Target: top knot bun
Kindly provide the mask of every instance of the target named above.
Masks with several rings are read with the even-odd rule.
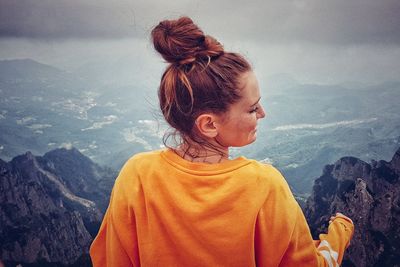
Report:
[[[159,52],[166,61],[183,65],[195,62],[197,60],[208,60],[212,57],[219,56],[224,52],[223,47],[220,43],[210,36],[205,36],[201,29],[188,17],[182,17],[176,20],[165,20],[161,22],[152,30],[151,35],[155,49]]]

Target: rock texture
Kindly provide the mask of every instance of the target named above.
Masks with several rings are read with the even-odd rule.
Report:
[[[383,161],[368,163],[352,157],[346,157],[341,159],[334,164],[326,166],[321,177],[315,180],[312,194],[306,203],[305,214],[315,239],[321,232],[326,231],[330,215],[340,211],[354,220],[355,228],[355,234],[344,258],[343,266],[400,266],[400,161],[400,148],[395,154],[390,162]]]
[[[108,200],[109,193],[111,186],[107,189],[107,185],[112,184],[114,176],[112,172],[99,167],[75,149],[71,149],[58,149],[50,152],[41,157],[35,157],[29,152],[23,155],[16,157],[7,163],[0,160],[0,259],[7,264],[19,264],[33,266],[54,266],[79,264],[80,266],[91,265],[87,255],[89,246],[100,225],[105,204]]]

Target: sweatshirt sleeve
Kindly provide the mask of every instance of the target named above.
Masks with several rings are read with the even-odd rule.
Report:
[[[125,166],[116,180],[110,199],[110,203],[104,217],[98,233],[91,246],[90,250],[90,254],[92,261],[94,267],[117,267],[121,266],[126,267],[139,267],[138,246],[136,228],[136,223],[134,211],[130,204],[129,194],[125,190],[128,188],[132,188],[130,182],[129,167]]]
[[[348,246],[354,230],[352,222],[342,217],[336,217],[328,227],[328,234],[320,234],[320,240],[313,240],[308,224],[300,207],[294,197],[286,181],[279,171],[270,166],[268,174],[270,181],[269,186],[270,190],[263,206],[259,212],[256,222],[255,237],[255,254],[257,266],[298,266],[302,267],[321,266],[337,267],[341,264],[345,250]]]
[[[341,217],[334,219],[328,228],[328,234],[320,234],[320,240],[312,240],[310,230],[300,207],[298,207],[296,223],[291,236],[288,248],[285,253],[280,265],[281,266],[322,266],[337,267],[341,264],[345,250],[348,246],[354,231],[354,227],[351,222]]]
[[[315,243],[319,246],[317,248],[319,253],[323,255],[327,262],[330,262],[330,258],[335,267],[335,264],[340,265],[343,259],[344,252],[349,245],[354,232],[354,226],[351,220],[341,217],[336,217],[333,221],[328,228],[328,234],[321,234],[319,237],[321,238]]]

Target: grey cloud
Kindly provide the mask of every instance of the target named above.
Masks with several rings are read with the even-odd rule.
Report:
[[[84,1],[58,1],[46,0],[42,1],[26,0],[13,1],[9,0],[0,0],[0,37],[18,37],[44,39],[73,38],[114,38],[131,37],[135,35],[135,29],[131,7],[122,2]]]
[[[207,33],[214,34],[216,38],[223,37],[275,43],[310,42],[310,43],[336,45],[369,44],[399,45],[400,38],[400,0],[340,0],[330,1],[324,0],[270,1],[230,1],[226,0],[218,1],[169,1],[155,0],[149,1],[139,0],[97,1],[93,0],[81,1],[73,0],[68,1],[64,0],[58,1],[46,0],[42,1],[26,0],[15,1],[9,0],[0,0],[0,37],[19,37],[43,39],[72,38],[80,39],[85,38],[108,38],[143,37],[149,35],[149,29],[160,20],[186,14],[192,17]]]
[[[207,23],[216,25],[220,24],[221,31],[234,38],[246,38],[275,43],[308,42],[322,44],[341,44],[345,45],[352,44],[400,44],[400,1],[392,0],[377,1],[373,0],[336,0],[332,1],[312,0],[298,1],[268,1],[256,3],[252,2],[241,7],[237,6],[235,9],[229,8],[228,3],[212,10]]]

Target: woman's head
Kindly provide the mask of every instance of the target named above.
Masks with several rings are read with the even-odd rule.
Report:
[[[196,124],[196,120],[203,114],[213,114],[222,116],[236,103],[242,98],[241,85],[244,75],[251,71],[251,66],[241,55],[224,51],[222,45],[213,38],[204,34],[189,17],[183,17],[176,20],[168,20],[160,22],[152,31],[152,38],[155,48],[169,64],[162,77],[159,89],[160,108],[167,122],[180,133],[183,140],[189,140],[201,143],[204,139]]]

